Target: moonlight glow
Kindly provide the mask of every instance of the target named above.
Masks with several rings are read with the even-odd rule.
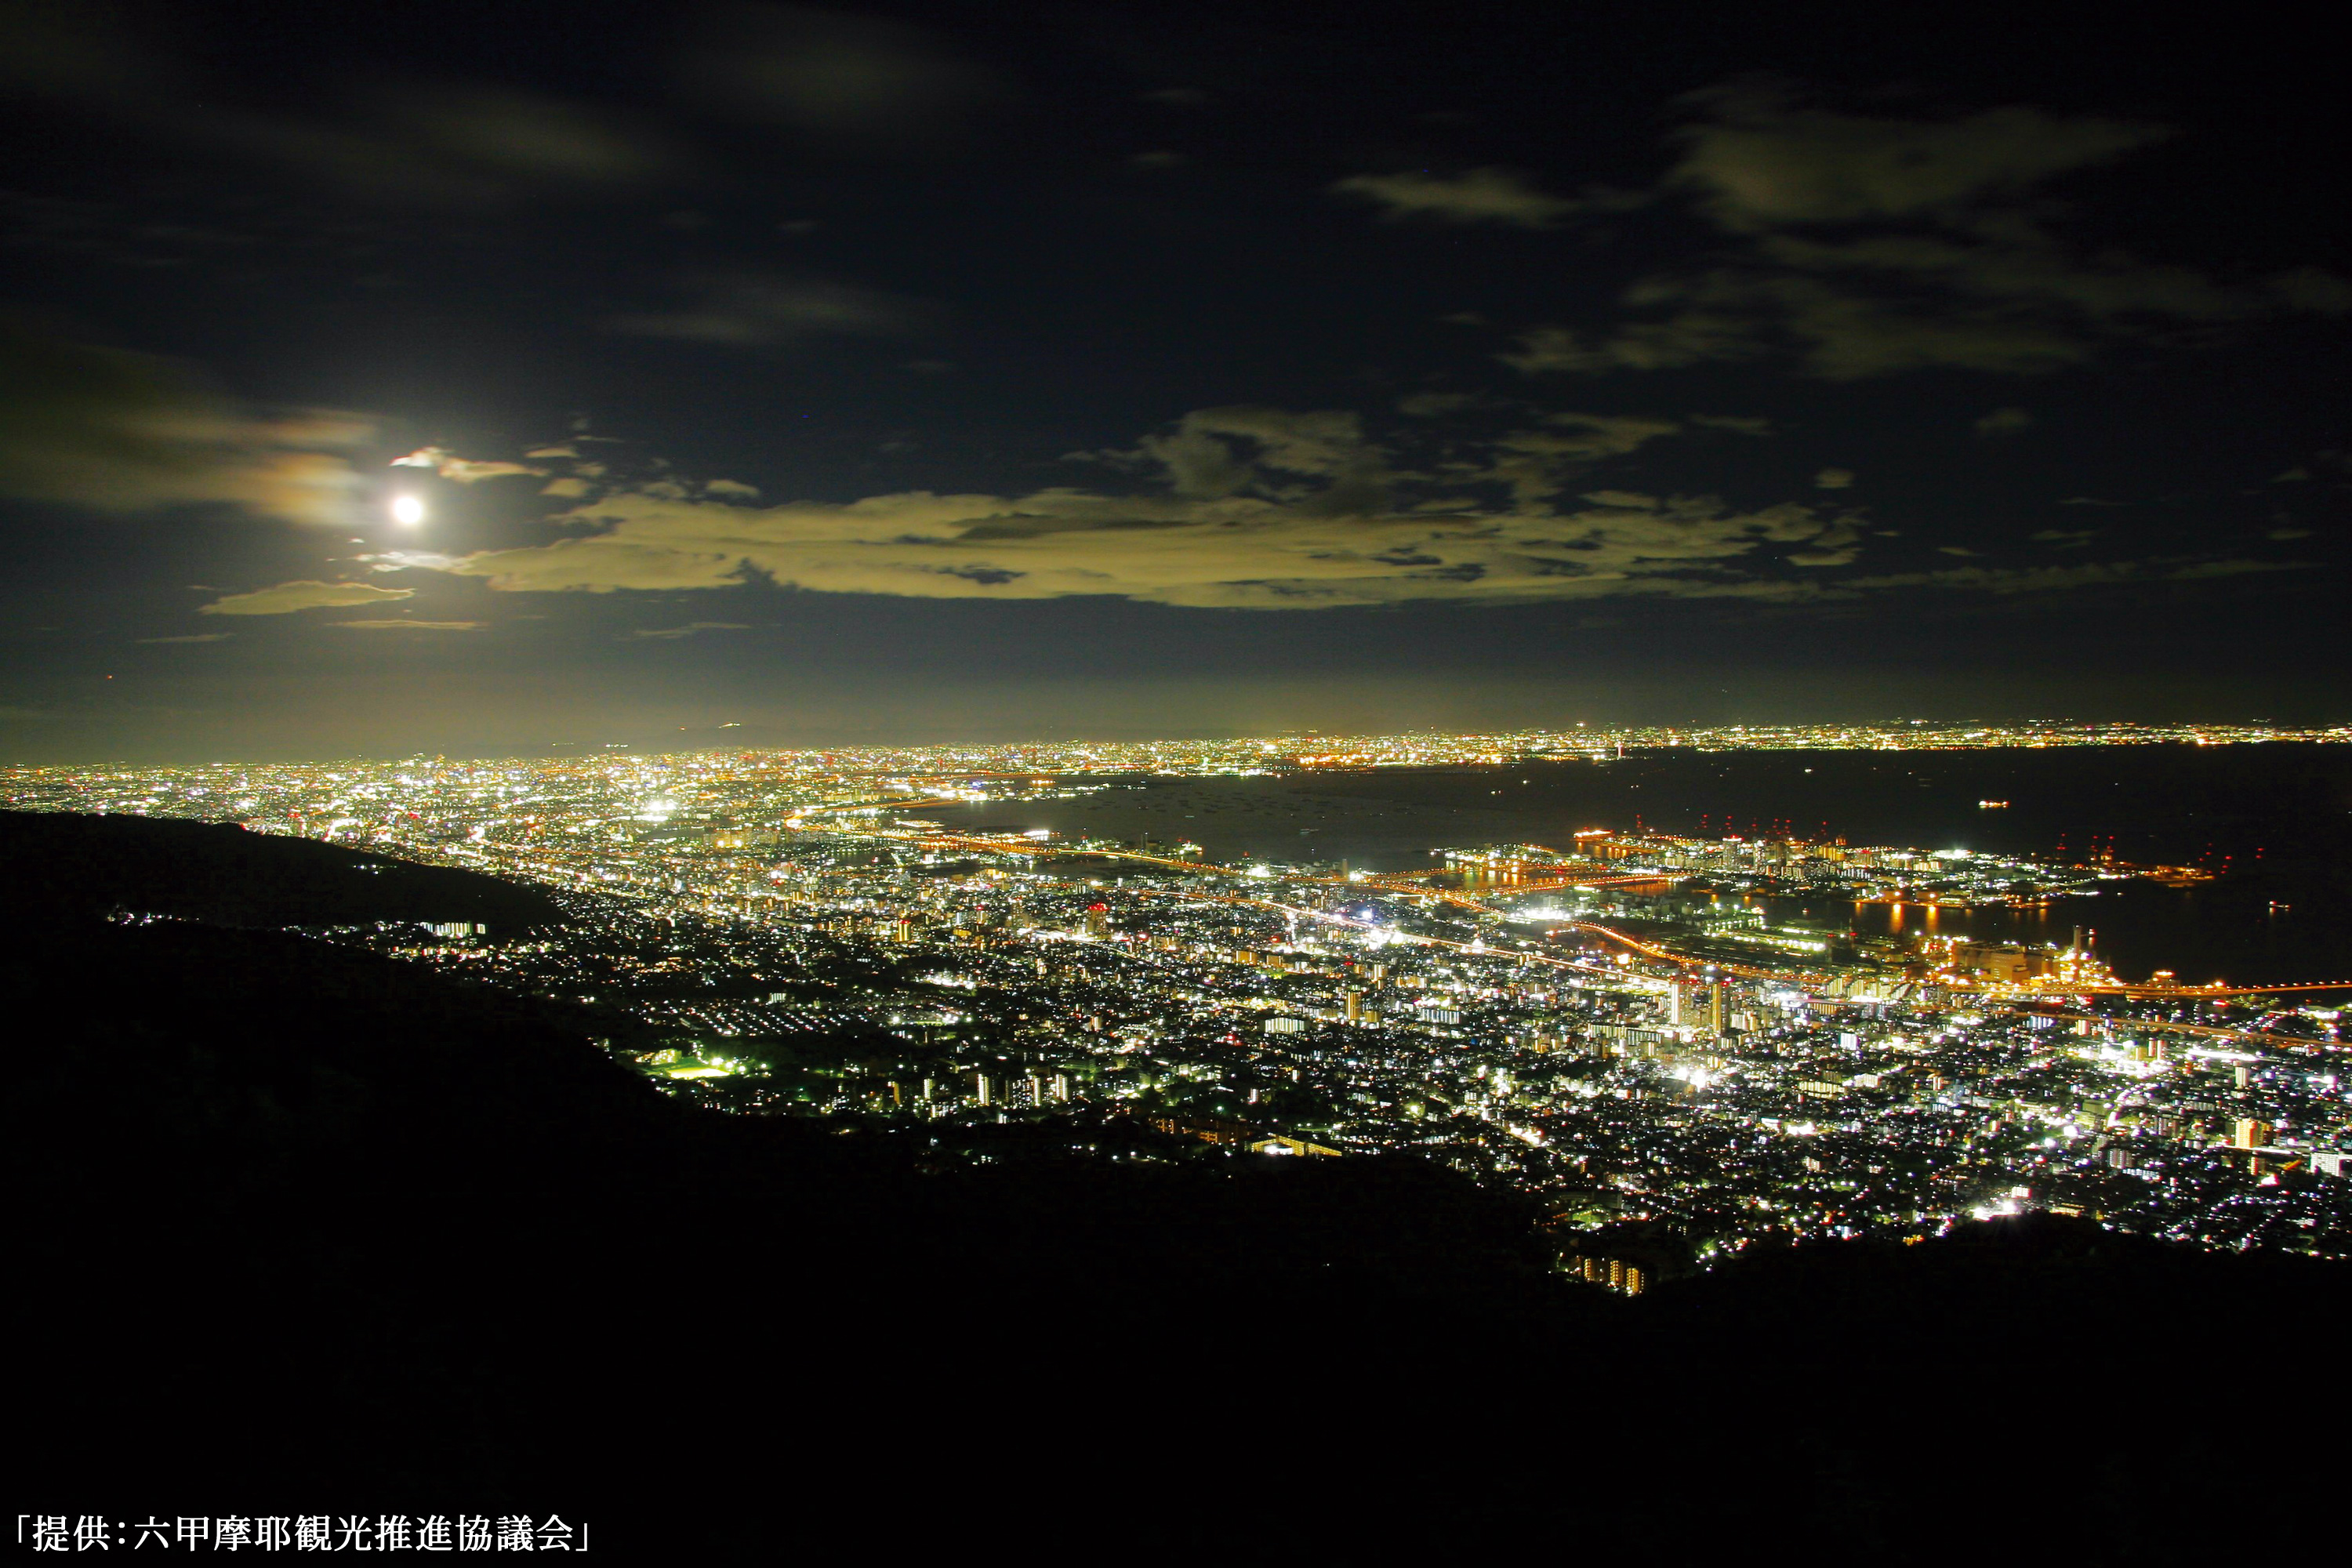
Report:
[[[392,500],[390,510],[394,521],[404,526],[415,527],[422,524],[426,515],[425,508],[421,499],[412,494],[401,494]]]

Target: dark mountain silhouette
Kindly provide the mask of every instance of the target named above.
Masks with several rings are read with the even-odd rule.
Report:
[[[235,926],[324,926],[383,921],[477,922],[499,934],[562,920],[562,912],[542,892],[478,873],[412,862],[304,838],[247,832],[236,825],[110,815],[0,812],[0,856],[16,899],[55,914],[122,910]]]
[[[2314,1386],[2340,1356],[2345,1272],[2302,1260],[2188,1254],[2071,1221],[1978,1226],[1922,1246],[1793,1248],[1630,1301],[1558,1279],[1531,1213],[1412,1159],[943,1164],[925,1136],[688,1109],[607,1058],[562,1010],[297,935],[172,921],[130,926],[16,900],[0,961],[14,1016],[19,1427],[34,1439],[19,1493],[41,1511],[562,1513],[625,1562],[1008,1550],[1044,1560],[1341,1552],[1472,1563],[1533,1549],[1685,1560],[1783,1550],[1826,1561],[1933,1561],[1958,1554],[2181,1563],[2318,1540],[2339,1448]],[[314,905],[308,893],[238,906],[245,923]],[[118,881],[110,904],[163,896]]]

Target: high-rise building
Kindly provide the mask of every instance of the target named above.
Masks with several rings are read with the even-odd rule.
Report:
[[[1360,990],[1349,989],[1345,994],[1345,1016],[1350,1021],[1360,1021],[1363,1011],[1363,994]]]
[[[2234,1123],[2231,1142],[2234,1147],[2248,1150],[2268,1146],[2274,1132],[2272,1123],[2254,1118],[2238,1118]]]
[[[1097,903],[1090,906],[1086,912],[1085,921],[1086,934],[1096,939],[1107,938],[1109,933],[1107,905]]]
[[[975,1078],[975,1094],[976,1103],[982,1106],[987,1106],[992,1104],[991,1081],[986,1073],[976,1073]]]

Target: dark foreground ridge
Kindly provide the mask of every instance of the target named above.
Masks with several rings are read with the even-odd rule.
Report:
[[[925,1142],[795,1119],[725,1116],[669,1101],[551,1007],[280,931],[102,919],[143,899],[119,865],[103,897],[14,898],[2,952],[17,1017],[18,1275],[27,1305],[14,1395],[34,1452],[18,1495],[42,1512],[552,1512],[593,1525],[597,1547],[629,1562],[999,1549],[1047,1559],[1355,1553],[1470,1563],[1532,1550],[1699,1562],[1719,1552],[1882,1563],[1976,1557],[2189,1563],[2329,1540],[2341,1434],[2299,1415],[2346,1353],[2345,1271],[2298,1258],[2185,1254],[2068,1220],[1984,1226],[1913,1247],[1807,1247],[1627,1300],[1558,1279],[1528,1215],[1409,1158],[938,1166]],[[284,842],[239,836],[161,878],[154,897],[274,924],[258,865]],[[346,889],[339,919],[465,918],[389,900],[371,913]]]
[[[562,911],[541,892],[476,872],[425,865],[304,838],[247,832],[236,825],[112,815],[0,812],[0,865],[6,866],[13,898],[54,914],[103,914],[116,908],[226,926],[335,926],[388,921],[480,923],[500,935],[562,920]]]

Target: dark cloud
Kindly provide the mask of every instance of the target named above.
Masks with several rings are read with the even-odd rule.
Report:
[[[1010,91],[996,73],[958,55],[935,34],[895,21],[796,5],[730,5],[709,8],[682,59],[682,80],[691,100],[755,120],[776,122],[836,142],[878,146],[938,148],[967,127],[977,113],[1008,100]]]
[[[920,302],[817,278],[740,269],[692,273],[681,279],[679,290],[688,301],[678,309],[616,315],[605,320],[608,329],[624,334],[741,346],[775,344],[816,335],[897,335],[915,329],[929,312]]]
[[[2026,107],[2003,107],[1942,122],[1851,115],[1802,106],[1786,87],[1750,82],[1695,94],[1684,100],[1698,116],[1675,135],[1682,154],[1664,184],[1693,193],[1701,210],[1727,229],[1749,233],[1795,226],[1853,224],[1891,219],[1951,219],[1988,203],[2006,201],[2059,174],[2107,162],[2168,136],[2166,128],[2093,117],[2063,118]]]
[[[1699,213],[1731,237],[1732,250],[1706,265],[1640,278],[1622,297],[1633,317],[1597,330],[1549,324],[1529,330],[1501,360],[1526,374],[1652,371],[1785,356],[1827,380],[1855,380],[1939,366],[2006,375],[2046,373],[2087,362],[2107,342],[2187,323],[2242,322],[2294,310],[2336,315],[2352,309],[2352,284],[2319,268],[2299,268],[2260,285],[2226,284],[2188,266],[2146,261],[2113,247],[2087,250],[2052,229],[2043,211],[2026,203],[2043,182],[2112,161],[2165,138],[2162,128],[2010,107],[1947,121],[1901,121],[1798,106],[1785,90],[1735,88],[1685,100],[1701,117],[1675,134],[1681,154],[1661,188],[1688,195]]]
[[[1399,413],[1413,417],[1432,418],[1478,407],[1486,401],[1476,394],[1431,391],[1409,395],[1397,400],[1395,405]]]
[[[684,154],[667,139],[604,108],[507,85],[461,80],[394,82],[369,75],[337,82],[331,108],[304,113],[278,106],[229,80],[215,79],[164,49],[105,6],[12,5],[0,12],[0,81],[18,95],[50,100],[145,138],[160,153],[205,153],[268,164],[331,184],[341,195],[370,201],[481,205],[528,198],[628,192],[683,167]]]

